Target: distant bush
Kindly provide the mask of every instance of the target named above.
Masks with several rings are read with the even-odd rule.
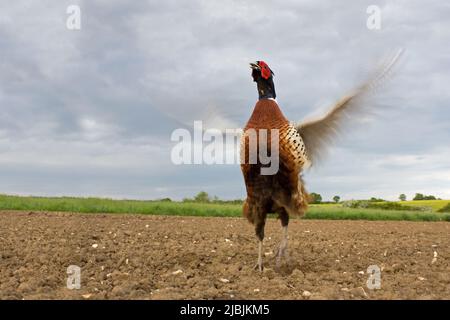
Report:
[[[386,200],[379,198],[372,197],[367,201],[372,202],[385,202]]]
[[[437,200],[437,198],[435,196],[431,195],[424,195],[420,193],[416,193],[415,197],[412,199],[416,201],[425,200]]]
[[[322,203],[322,196],[320,194],[312,192],[312,193],[309,194],[309,203],[313,204],[317,204]]]
[[[439,212],[446,213],[450,213],[450,201],[447,205],[442,208],[437,211]]]
[[[427,207],[409,206],[404,206],[396,202],[391,202],[385,201],[382,203],[375,203],[369,200],[353,200],[349,201],[342,202],[344,207],[353,208],[378,209],[385,210],[408,211],[427,211],[431,210]]]
[[[342,202],[342,206],[348,208],[367,208],[369,204],[369,202],[365,200],[347,200],[349,201],[344,201]]]
[[[207,192],[201,191],[193,198],[184,198],[183,197],[182,202],[187,203],[201,203],[222,204],[241,205],[243,204],[244,200],[240,199],[228,200],[222,200],[215,196],[211,198]]]
[[[194,201],[197,202],[206,203],[211,201],[210,197],[207,192],[203,191],[201,191],[194,197]]]
[[[414,206],[405,206],[400,204],[396,202],[383,202],[385,203],[373,204],[369,208],[377,208],[385,210],[396,210],[415,211],[431,211],[431,208],[426,207]]]
[[[217,199],[210,201],[215,204],[239,204],[239,205],[243,204],[244,201],[242,199],[228,200],[224,200]]]
[[[416,193],[413,199],[413,200],[417,201],[418,200],[424,200],[424,195],[420,193]]]

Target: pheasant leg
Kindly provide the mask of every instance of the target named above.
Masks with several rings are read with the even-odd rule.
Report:
[[[287,226],[283,226],[283,233],[281,241],[276,254],[276,266],[279,267],[282,259],[284,258],[287,259],[288,257],[287,251],[288,243],[288,228]]]
[[[256,265],[254,267],[255,270],[259,270],[261,272],[263,271],[262,254],[262,240],[259,241],[258,250],[258,259]]]

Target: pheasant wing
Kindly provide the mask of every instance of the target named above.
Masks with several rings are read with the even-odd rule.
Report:
[[[307,159],[313,164],[317,163],[335,138],[339,136],[348,120],[352,121],[357,114],[370,114],[370,103],[369,99],[385,81],[391,75],[393,67],[402,55],[403,50],[399,50],[391,59],[387,61],[373,77],[363,85],[353,92],[339,100],[324,116],[300,123],[296,127],[300,134],[306,147]]]

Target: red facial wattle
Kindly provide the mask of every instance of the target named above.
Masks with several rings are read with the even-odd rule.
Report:
[[[260,66],[261,70],[261,75],[265,80],[269,79],[272,73],[268,65],[263,61],[258,61],[258,65]]]

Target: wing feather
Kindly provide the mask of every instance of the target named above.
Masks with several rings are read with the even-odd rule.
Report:
[[[376,92],[382,86],[392,73],[393,68],[403,53],[402,48],[379,69],[371,79],[348,95],[339,100],[324,116],[300,123],[296,127],[300,134],[306,147],[306,153],[311,164],[316,164],[320,159],[332,142],[342,133],[344,126],[348,120],[354,120],[356,115],[361,114],[371,114],[370,104],[367,98]]]

